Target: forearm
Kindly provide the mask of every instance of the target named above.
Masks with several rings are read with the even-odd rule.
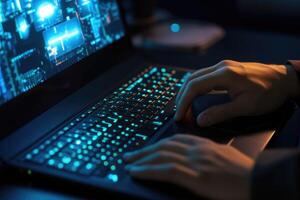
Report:
[[[299,90],[300,86],[300,60],[291,60],[289,61],[289,65],[291,65],[296,72],[297,79],[298,84],[299,88],[298,86],[298,91],[295,91],[295,96],[293,97],[298,104],[300,103],[300,88]]]
[[[289,62],[292,66],[293,64],[293,66],[297,72],[298,71],[300,74],[300,60],[290,60]]]

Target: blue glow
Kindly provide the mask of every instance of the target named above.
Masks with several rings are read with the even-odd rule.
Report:
[[[27,23],[25,22],[23,23],[21,23],[19,29],[19,31],[24,32],[22,33],[26,32],[26,31],[29,27]]]
[[[0,27],[1,25],[1,24],[4,20],[4,12],[2,6],[2,1],[0,1]],[[0,31],[1,33],[1,29]]]
[[[104,160],[102,161],[106,160],[106,156],[104,155],[102,155],[101,158],[101,160]]]
[[[90,1],[88,0],[82,0],[82,4],[80,5],[84,6],[90,4]]]
[[[20,0],[15,0],[15,3],[18,10],[21,11],[22,10]]]
[[[92,163],[88,163],[86,166],[86,167],[87,170],[91,170],[93,168],[93,164]]]
[[[25,17],[24,16],[20,16],[15,19],[16,28],[19,34],[20,38],[24,40],[28,38],[29,36],[30,30],[30,26]]]
[[[3,32],[3,27],[0,21],[0,34],[4,33]]]
[[[177,23],[174,23],[170,25],[170,29],[173,33],[177,33],[181,31],[181,25]]]
[[[81,143],[81,140],[77,140],[76,143],[78,145],[82,144]]]
[[[48,18],[54,15],[55,11],[55,7],[54,5],[50,3],[45,3],[47,4],[44,4],[39,7],[37,12],[43,22],[46,18]]]
[[[52,45],[56,43],[63,43],[64,40],[67,40],[79,34],[80,33],[78,29],[77,31],[75,28],[75,30],[70,32],[66,32],[62,35],[58,37],[54,38],[53,39],[48,41],[48,45]]]
[[[119,178],[118,179],[118,175],[114,174],[109,174],[107,177],[108,179],[114,182],[118,182]]]
[[[2,71],[0,67],[0,97],[3,93],[4,96],[7,92],[7,90],[4,79],[3,78]]]
[[[49,166],[50,165],[51,166],[55,164],[55,160],[51,159],[48,161]]]
[[[81,46],[84,42],[84,40],[81,29],[81,26],[77,18],[74,18],[70,20],[60,24],[48,30],[43,33],[46,48],[48,52],[49,58],[52,60],[56,59],[61,56]]]
[[[34,2],[35,14],[33,15],[34,19],[34,23],[36,30],[36,31],[40,31],[44,29],[46,29],[62,21],[63,21],[63,16],[61,8],[60,3],[61,0],[37,0],[35,1]]]
[[[67,157],[63,157],[62,162],[65,164],[69,164],[71,162],[71,158],[66,156]]]
[[[49,78],[99,50],[118,40],[124,36],[124,29],[116,0],[75,0],[0,0],[0,64],[1,68],[0,79],[0,105],[33,88]],[[103,127],[96,133],[101,135],[100,130],[105,131],[108,129]]]

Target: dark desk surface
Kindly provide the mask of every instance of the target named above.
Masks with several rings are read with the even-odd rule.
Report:
[[[242,61],[253,61],[269,63],[284,63],[289,59],[300,59],[300,37],[279,34],[241,30],[234,30],[232,29],[227,31],[226,37],[220,42],[204,53],[178,52],[167,52],[164,50],[152,52],[145,52],[145,55],[151,60],[157,63],[174,65],[177,66],[184,66],[192,68],[198,68],[210,66],[224,59],[232,59]],[[20,180],[16,177],[10,178],[3,178],[4,174],[0,172],[0,193],[1,199],[48,199],[75,199],[80,197],[83,198],[89,198],[90,194],[66,192],[63,193],[64,189],[56,190],[55,188],[50,190],[46,187],[41,187],[33,186],[25,180]]]

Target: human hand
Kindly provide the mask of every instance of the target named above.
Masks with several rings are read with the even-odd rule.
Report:
[[[193,100],[198,96],[206,94],[213,90],[227,90],[232,100],[231,102],[227,104],[214,106],[201,113],[197,118],[197,122],[199,126],[210,126],[238,116],[253,116],[267,113],[278,108],[289,98],[293,98],[299,95],[300,88],[296,73],[292,66],[276,65],[268,65],[257,63],[243,63],[232,61],[223,61],[214,66],[203,69],[196,72],[189,78],[183,86],[177,98],[177,110],[175,116],[175,121],[180,121],[190,117],[189,111]]]
[[[177,135],[170,138],[165,139],[153,145],[134,152],[125,154],[124,159],[129,163],[126,167],[131,176],[139,179],[159,181],[171,183],[181,186],[191,191],[200,196],[215,199],[250,199],[250,184],[249,177],[254,164],[253,160],[236,149],[228,145],[218,144],[206,139],[190,135]]]

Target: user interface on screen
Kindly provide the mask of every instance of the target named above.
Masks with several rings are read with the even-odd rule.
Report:
[[[0,0],[0,105],[29,90],[66,68],[95,52],[113,43],[123,37],[125,33],[120,14],[117,2],[114,0]]]

